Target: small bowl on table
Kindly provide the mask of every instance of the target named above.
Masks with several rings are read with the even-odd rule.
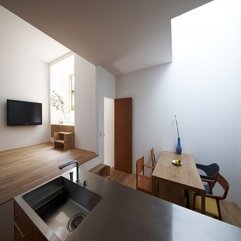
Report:
[[[182,165],[182,161],[179,159],[175,159],[177,160],[172,160],[172,164],[176,166],[181,166]]]

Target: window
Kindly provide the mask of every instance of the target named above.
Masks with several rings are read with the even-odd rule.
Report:
[[[50,106],[51,124],[55,124],[60,123],[74,125],[75,99],[75,85],[74,62],[74,55],[72,54],[60,58],[59,60],[55,60],[54,62],[50,64]]]

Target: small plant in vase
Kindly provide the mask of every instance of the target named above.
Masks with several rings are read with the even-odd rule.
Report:
[[[64,117],[65,115],[64,102],[61,96],[54,91],[52,91],[52,93],[50,101],[51,106],[57,111],[61,111],[63,114]],[[59,121],[59,124],[63,124],[63,121]]]
[[[177,135],[177,139],[176,152],[177,154],[181,154],[182,153],[181,140],[179,132],[178,121],[177,122],[177,117],[178,116],[174,115],[176,125]]]

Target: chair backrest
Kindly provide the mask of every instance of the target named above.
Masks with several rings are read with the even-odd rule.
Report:
[[[196,167],[201,170],[205,172],[206,176],[208,179],[215,180],[217,175],[219,172],[220,168],[218,164],[217,163],[213,163],[209,165],[200,164],[196,164]],[[216,183],[212,183],[211,186],[211,188],[213,188],[215,184]]]
[[[223,194],[221,198],[221,199],[225,199],[227,195],[229,188],[229,184],[227,180],[219,173],[218,172],[216,179],[217,183],[219,183],[222,187],[224,190]]]
[[[136,189],[147,193],[149,194],[153,194],[152,178],[144,175],[144,156],[143,156],[137,160],[136,163]]]
[[[208,165],[206,170],[207,176],[213,177],[212,176],[214,177],[217,176],[218,173],[220,169],[219,165],[217,163],[213,163],[209,165]]]
[[[136,163],[136,174],[140,174],[143,175],[144,173],[143,174],[144,168],[144,156],[143,156],[137,160]]]
[[[154,149],[153,147],[150,151],[151,153],[152,167],[156,167],[155,166],[157,162],[156,163],[156,158]]]
[[[214,177],[215,178],[220,169],[219,165],[217,163],[213,163],[209,165],[200,164],[196,164],[197,168],[203,170],[206,174],[207,176],[211,178],[212,177]]]

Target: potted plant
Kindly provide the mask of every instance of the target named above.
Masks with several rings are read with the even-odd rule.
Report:
[[[65,110],[64,105],[65,105],[63,100],[61,96],[59,94],[58,95],[54,89],[52,92],[52,93],[50,101],[51,106],[57,111],[60,111],[64,114],[62,115],[65,116]],[[63,124],[63,121],[59,121],[59,124]]]

